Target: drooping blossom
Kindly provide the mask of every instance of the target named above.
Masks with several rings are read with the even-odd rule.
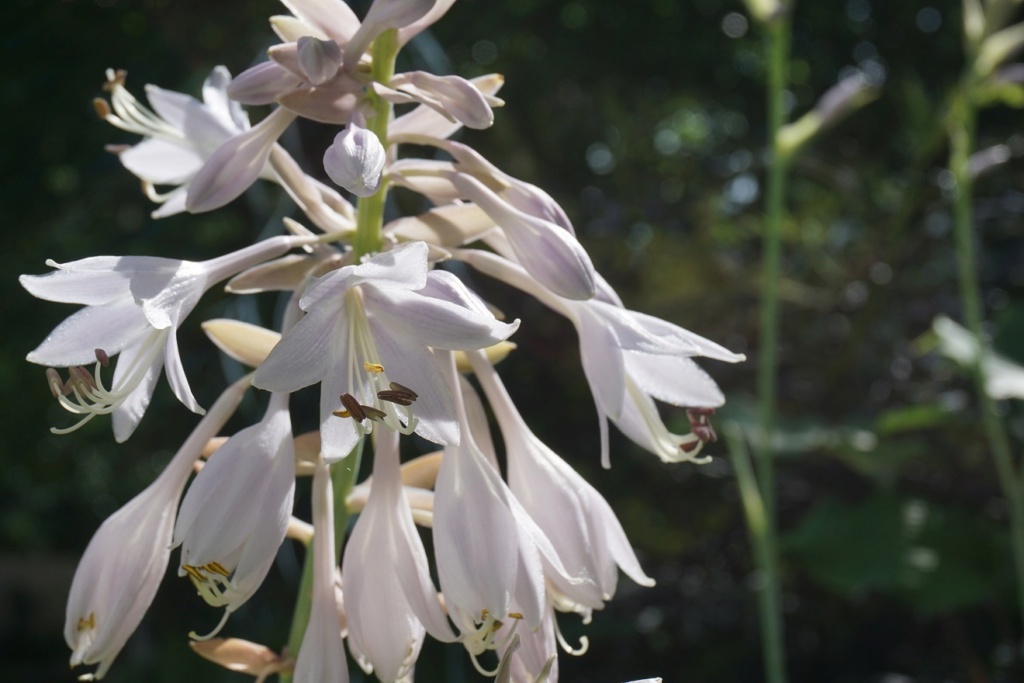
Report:
[[[285,535],[292,509],[295,485],[295,458],[287,394],[278,393],[271,396],[269,405],[262,421],[237,433],[218,449],[199,473],[185,495],[175,528],[173,544],[182,547],[178,575],[189,577],[203,599],[212,606],[226,608],[220,625],[209,636],[215,635],[234,611],[248,600],[259,587],[269,570]]]
[[[313,582],[311,608],[308,625],[298,653],[293,676],[294,683],[348,683],[349,677],[336,598],[336,577],[334,511],[333,494],[328,466],[321,461],[316,467],[313,482],[313,517],[315,530],[313,544]]]
[[[458,443],[459,433],[450,387],[438,366],[435,349],[460,350],[485,347],[507,338],[519,325],[499,322],[480,300],[450,273],[427,269],[428,246],[423,243],[410,243],[376,255],[359,265],[345,266],[313,281],[299,301],[307,315],[288,331],[256,373],[254,385],[273,391],[293,391],[319,382],[321,386],[320,413],[323,455],[331,463],[346,456],[377,419],[403,433],[415,432],[433,442],[443,444]],[[405,395],[397,401],[392,400],[396,390]]]
[[[430,576],[426,553],[413,523],[412,511],[404,493],[399,469],[398,432],[386,430],[376,430],[373,481],[368,501],[357,522],[346,547],[342,567],[342,577],[346,592],[346,611],[349,623],[349,647],[356,660],[367,673],[374,672],[379,679],[386,682],[398,681],[410,673],[418,655],[427,629],[438,641],[451,642],[457,638],[448,623]]]
[[[599,278],[596,297],[588,301],[573,301],[557,296],[528,275],[525,269],[514,261],[512,251],[498,239],[490,242],[506,252],[504,257],[479,250],[460,250],[456,255],[479,270],[527,292],[552,309],[566,316],[575,326],[579,336],[581,359],[598,411],[602,442],[602,464],[609,467],[607,420],[611,420],[627,437],[667,462],[698,461],[701,447],[715,436],[707,421],[708,412],[725,401],[715,382],[693,362],[692,357],[701,356],[729,362],[739,362],[746,358],[685,329],[657,318],[624,308],[612,289]],[[660,417],[654,399],[690,409],[691,433],[680,435],[670,432]]]
[[[87,677],[98,680],[104,677],[127,640],[141,621],[155,595],[168,563],[178,501],[195,462],[208,440],[215,436],[235,411],[249,385],[251,376],[246,376],[229,387],[214,404],[158,477],[144,490],[104,521],[87,546],[73,578],[66,610],[65,639],[72,651],[71,666],[98,664],[97,670]]]
[[[249,267],[316,240],[312,238],[280,236],[202,263],[155,257],[92,257],[64,264],[46,261],[55,271],[43,276],[23,275],[18,280],[33,296],[50,301],[82,304],[86,307],[66,319],[26,358],[31,362],[48,366],[69,368],[70,379],[65,383],[54,372],[48,373],[51,389],[65,409],[82,417],[73,427],[54,431],[60,433],[74,430],[97,415],[111,414],[116,441],[123,442],[133,433],[148,405],[157,380],[166,365],[168,382],[177,398],[193,412],[204,412],[192,394],[178,351],[176,330],[211,286]],[[100,373],[115,354],[120,355],[109,386]],[[93,374],[81,366],[95,362]]]

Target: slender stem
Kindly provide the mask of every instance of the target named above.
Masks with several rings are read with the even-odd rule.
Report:
[[[767,22],[768,83],[767,98],[768,122],[767,135],[771,150],[766,179],[766,212],[762,274],[761,349],[758,383],[759,407],[759,435],[756,452],[759,485],[749,471],[746,484],[757,492],[761,518],[748,514],[751,536],[765,583],[760,590],[760,612],[766,679],[771,683],[783,683],[787,680],[784,655],[784,625],[780,607],[781,595],[777,550],[774,540],[777,516],[774,467],[773,436],[779,330],[779,283],[781,275],[781,239],[786,181],[789,159],[780,146],[779,135],[786,119],[785,100],[789,66],[790,26],[788,14],[784,13]],[[740,441],[743,465],[737,465],[737,476],[749,465],[744,444]]]
[[[336,543],[335,554],[339,561],[350,514],[346,501],[354,486],[360,467],[363,444],[362,439],[349,455],[331,468],[331,476],[335,505],[334,519]],[[313,559],[313,544],[317,541],[315,537],[306,545],[306,549],[301,580],[290,630],[286,652],[293,657],[297,656],[307,628],[312,605]],[[290,683],[292,676],[291,672],[282,672],[278,679],[283,683]]]
[[[357,208],[356,232],[352,243],[356,258],[379,251],[383,245],[382,232],[384,211],[388,190],[388,183],[385,175],[377,192],[369,197],[360,198]],[[395,68],[395,60],[399,48],[396,29],[389,29],[375,39],[372,49],[373,64],[371,74],[373,81],[386,84],[393,79]],[[384,146],[388,147],[388,129],[393,111],[392,104],[369,89],[366,96],[374,114],[367,119],[367,128],[378,136]]]
[[[777,588],[779,584],[779,570],[775,530],[769,519],[762,494],[757,481],[741,428],[736,423],[730,422],[725,425],[724,431],[740,492],[750,538],[754,551],[756,564],[761,574],[761,580],[757,586],[762,623],[761,633],[763,649],[765,653],[765,669],[767,681],[777,683],[786,680],[784,655],[782,645],[783,641],[781,603],[780,594]]]
[[[969,69],[962,82],[959,96],[954,103],[950,123],[950,169],[956,181],[954,200],[954,224],[961,303],[967,328],[974,335],[978,345],[972,368],[972,372],[979,400],[983,427],[992,453],[1000,485],[1009,509],[1012,547],[1017,581],[1018,603],[1021,619],[1024,624],[1024,482],[1015,465],[1007,433],[996,411],[995,403],[986,390],[985,370],[982,361],[984,354],[982,301],[977,272],[972,212],[973,179],[970,164],[970,157],[975,147],[976,115],[974,100],[975,74]]]

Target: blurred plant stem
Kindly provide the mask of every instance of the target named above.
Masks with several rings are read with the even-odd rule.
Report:
[[[767,97],[768,123],[767,137],[771,151],[767,166],[766,205],[762,275],[761,344],[758,384],[759,428],[757,447],[758,480],[754,480],[752,471],[748,471],[747,487],[757,492],[760,521],[755,529],[753,515],[748,506],[749,493],[744,493],[744,505],[759,567],[764,579],[759,589],[766,679],[771,683],[783,683],[786,679],[784,652],[784,628],[780,605],[781,590],[775,539],[776,529],[775,481],[772,443],[777,367],[779,285],[781,270],[781,234],[785,189],[789,158],[780,148],[780,132],[786,122],[785,97],[788,78],[790,43],[790,19],[784,10],[765,22],[768,71]],[[747,460],[746,450],[741,440],[733,439],[743,451],[734,461]],[[737,464],[737,477],[743,468]]]
[[[1016,573],[1018,604],[1022,625],[1024,625],[1024,479],[1015,464],[1007,432],[996,411],[995,402],[987,391],[982,359],[984,352],[982,301],[977,270],[972,212],[973,182],[971,159],[976,143],[976,91],[979,79],[972,63],[967,69],[954,98],[949,117],[950,157],[949,166],[955,180],[954,201],[954,224],[960,295],[966,327],[976,337],[978,350],[971,368],[979,400],[983,427],[994,459],[1000,486],[1009,510],[1012,546]]]
[[[349,455],[343,460],[331,466],[331,478],[335,504],[334,524],[336,541],[334,551],[337,563],[339,563],[350,515],[346,501],[354,486],[360,469],[364,441],[362,439]],[[302,575],[285,653],[288,657],[297,658],[307,627],[312,605],[313,545],[317,540],[315,536],[306,546]],[[282,672],[279,676],[280,683],[291,683],[292,672]]]

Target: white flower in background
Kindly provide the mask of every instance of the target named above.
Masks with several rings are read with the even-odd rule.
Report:
[[[607,420],[613,421],[625,435],[666,462],[697,461],[703,444],[716,437],[708,421],[712,409],[724,403],[724,398],[714,381],[690,358],[701,356],[729,362],[739,362],[745,358],[687,330],[657,318],[623,308],[613,290],[598,275],[595,298],[585,302],[571,301],[558,296],[539,284],[516,262],[509,246],[494,237],[488,241],[507,257],[477,250],[459,250],[456,255],[479,270],[531,294],[546,305],[567,317],[576,327],[580,342],[581,361],[598,410],[602,442],[602,465],[609,467]],[[691,433],[683,435],[671,434],[662,420],[653,399],[690,408]]]
[[[294,683],[348,683],[349,678],[336,597],[336,581],[334,507],[329,468],[322,462],[316,466],[313,482],[313,510],[314,520],[312,601],[308,625],[298,653],[293,676]]]
[[[976,363],[980,363],[985,382],[985,390],[993,399],[1000,400],[1012,398],[1024,399],[1024,367],[988,348],[983,347],[971,332],[945,316],[938,316],[933,323],[933,329],[938,339],[940,352],[960,364],[969,367]]]
[[[588,622],[591,610],[603,608],[603,601],[611,599],[616,589],[619,567],[637,583],[644,586],[653,586],[655,582],[643,572],[619,522],[606,500],[579,474],[532,433],[516,409],[496,372],[484,356],[478,352],[468,352],[469,358],[491,405],[501,430],[507,453],[509,487],[557,550],[568,575],[590,577],[594,582],[570,586],[567,590],[557,585],[549,586],[551,600],[557,609],[580,613]]]
[[[237,433],[218,449],[199,473],[185,495],[174,531],[173,546],[182,546],[178,576],[188,576],[205,601],[215,607],[227,607],[221,623],[207,638],[216,634],[232,613],[253,595],[267,574],[283,541],[292,510],[295,485],[295,457],[287,395],[279,393],[272,395],[263,421]]]
[[[374,672],[381,681],[398,681],[411,672],[419,653],[426,630],[443,643],[457,639],[448,622],[431,580],[426,553],[413,523],[412,511],[403,491],[398,452],[399,434],[390,430],[376,431],[373,479],[368,502],[359,517],[346,547],[342,568],[342,577],[346,592],[346,609],[349,625],[349,649],[367,674]]]
[[[255,386],[273,391],[293,391],[319,382],[321,386],[320,414],[323,455],[329,463],[345,457],[377,420],[402,433],[414,432],[438,444],[458,443],[459,434],[450,387],[438,365],[434,349],[462,350],[489,346],[507,338],[518,328],[518,321],[510,324],[498,322],[484,304],[449,272],[427,270],[428,246],[416,241],[374,256],[360,265],[346,266],[313,281],[299,301],[307,315],[288,331],[256,372]]]
[[[124,166],[142,180],[148,197],[163,205],[152,214],[156,219],[185,211],[186,192],[193,177],[218,147],[232,137],[250,129],[249,119],[239,103],[229,100],[226,91],[232,76],[224,66],[214,68],[204,83],[202,103],[188,95],[147,85],[145,89],[152,111],[136,100],[124,87],[125,72],[107,71],[107,88],[111,94],[110,106],[103,100],[96,101],[98,111],[105,120],[118,128],[144,136],[144,140],[126,149],[114,148]],[[174,186],[174,190],[161,194],[155,189],[157,185]],[[263,177],[269,177],[269,169],[259,169]]]
[[[57,434],[72,431],[99,414],[111,414],[116,441],[123,442],[133,433],[149,403],[156,382],[165,366],[170,387],[181,402],[193,412],[203,413],[192,394],[178,351],[176,331],[207,289],[238,272],[314,240],[307,238],[281,236],[265,240],[249,247],[208,261],[195,262],[153,257],[92,257],[64,264],[46,261],[55,271],[43,276],[23,275],[18,280],[33,296],[50,301],[82,304],[87,307],[67,318],[26,358],[31,362],[48,366],[69,368],[70,379],[64,384],[55,371],[48,373],[51,388],[63,407],[82,418],[71,428],[54,430]],[[108,387],[100,372],[114,354],[121,354]],[[93,374],[80,366],[95,362]]]
[[[167,567],[178,502],[194,463],[209,439],[213,438],[235,411],[249,385],[250,376],[246,377],[227,388],[161,473],[149,486],[107,519],[92,538],[77,568],[71,587],[66,610],[65,639],[72,651],[71,666],[98,664],[97,672],[81,677],[86,680],[103,678],[129,637],[138,626],[154,597]]]
[[[337,135],[324,154],[323,160],[325,172],[335,183],[360,197],[369,197],[377,192],[386,160],[386,153],[375,133],[353,122]]]

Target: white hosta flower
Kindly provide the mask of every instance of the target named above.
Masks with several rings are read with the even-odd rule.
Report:
[[[341,132],[337,134],[333,142],[324,153],[323,162],[326,173],[335,183],[360,197],[367,197],[377,193],[386,159],[386,151],[375,133],[352,122]]]
[[[449,625],[430,577],[426,553],[413,523],[412,511],[403,490],[399,464],[398,434],[389,430],[377,431],[372,484],[369,499],[354,528],[345,550],[342,573],[349,627],[349,644],[352,654],[367,673],[373,672],[384,682],[398,681],[411,672],[421,647],[426,629],[436,638],[445,642],[455,641],[456,637]]]
[[[579,335],[581,359],[599,414],[602,442],[602,464],[609,467],[607,420],[613,421],[625,435],[666,462],[697,461],[703,444],[716,438],[707,417],[725,401],[715,382],[690,359],[697,355],[727,362],[740,362],[745,358],[685,329],[654,317],[623,308],[609,286],[598,275],[595,288],[599,295],[588,302],[571,301],[554,295],[531,278],[523,267],[511,260],[515,255],[508,245],[492,238],[487,241],[508,257],[475,250],[458,251],[458,256],[475,267],[532,295],[573,322]],[[691,433],[683,435],[672,434],[664,425],[653,399],[690,408]]]
[[[495,370],[480,352],[468,352],[469,357],[499,424],[507,450],[509,487],[558,551],[561,561],[570,575],[590,577],[595,583],[564,587],[556,585],[552,587],[550,599],[559,610],[578,612],[588,621],[592,609],[600,609],[615,593],[619,567],[640,585],[651,586],[655,583],[643,572],[619,522],[606,500],[579,474],[532,433],[516,409]]]
[[[165,366],[169,383],[177,398],[193,412],[203,413],[192,394],[178,352],[176,330],[209,287],[243,270],[308,242],[309,238],[275,237],[213,260],[194,262],[154,257],[92,257],[64,264],[46,261],[56,271],[42,276],[22,275],[18,281],[34,296],[50,301],[83,304],[87,307],[68,317],[26,358],[31,362],[54,367],[70,367],[70,379],[64,384],[54,372],[48,373],[52,390],[64,408],[82,418],[72,427],[54,432],[70,432],[99,414],[111,414],[115,438],[121,443],[133,433],[149,403],[156,382]],[[114,354],[121,354],[109,385],[101,376],[102,368]],[[80,366],[95,362],[93,374]]]
[[[533,630],[519,629],[515,635],[501,651],[501,665],[494,683],[557,683],[558,676],[557,644],[555,634],[557,626],[554,610],[550,607],[544,611],[544,618],[539,628]],[[506,623],[495,639],[507,639],[506,630],[514,627]]]
[[[388,130],[389,141],[395,141],[404,136],[424,136],[435,139],[445,139],[450,137],[464,125],[458,120],[454,121],[438,112],[432,107],[423,104],[396,118],[390,123]],[[469,81],[484,97],[493,108],[504,102],[495,96],[504,83],[504,78],[499,74],[488,74]]]
[[[213,210],[227,204],[239,196],[255,182],[265,171],[272,150],[277,140],[297,116],[283,107],[278,107],[255,126],[224,141],[209,157],[193,177],[187,188],[185,207],[190,213],[199,213]]]
[[[174,531],[174,546],[182,545],[178,576],[188,576],[205,601],[215,607],[226,607],[223,620],[210,636],[218,632],[228,616],[252,596],[267,574],[283,541],[292,509],[295,484],[295,458],[287,394],[273,394],[263,421],[237,433],[219,448],[199,473],[185,495]]]
[[[307,315],[288,331],[257,371],[254,385],[274,391],[292,391],[321,382],[321,432],[324,457],[331,463],[347,456],[362,435],[371,431],[374,420],[407,434],[413,431],[438,444],[457,443],[459,431],[453,407],[452,390],[439,367],[434,349],[461,350],[487,347],[507,338],[518,328],[518,320],[509,325],[497,321],[484,304],[450,273],[427,270],[428,246],[415,241],[377,255],[358,265],[344,267],[313,281],[299,301]]]
[[[459,628],[462,641],[478,670],[487,675],[475,658],[487,650],[502,647],[505,643],[495,640],[496,633],[507,620],[523,620],[525,629],[537,629],[542,622],[546,603],[545,579],[567,586],[581,581],[567,575],[551,543],[528,515],[492,465],[476,446],[466,422],[465,412],[460,405],[459,412],[464,434],[460,444],[446,448],[436,483],[434,506],[434,542],[438,574],[449,615]]]
[[[336,596],[336,583],[335,540],[333,495],[328,467],[321,462],[316,468],[313,483],[313,508],[314,520],[312,605],[307,628],[298,653],[293,676],[294,683],[347,683],[349,679]]]
[[[118,153],[119,159],[127,169],[142,180],[147,197],[163,205],[152,214],[156,219],[184,211],[186,191],[191,180],[218,147],[232,137],[250,129],[247,116],[239,104],[228,99],[227,88],[232,76],[224,66],[214,68],[204,83],[202,103],[188,95],[147,85],[145,90],[153,112],[136,100],[124,87],[125,72],[107,71],[112,110],[101,100],[97,100],[97,109],[106,121],[121,129],[144,136],[143,141]],[[174,190],[161,194],[155,189],[159,185],[174,186]],[[269,172],[261,168],[264,177],[269,177]]]
[[[71,587],[66,611],[65,640],[72,651],[71,666],[98,664],[96,672],[83,678],[102,679],[129,637],[134,632],[152,601],[167,567],[177,504],[194,463],[207,441],[216,435],[236,409],[249,385],[249,375],[225,391],[153,483],[107,519],[92,538],[77,568]]]

